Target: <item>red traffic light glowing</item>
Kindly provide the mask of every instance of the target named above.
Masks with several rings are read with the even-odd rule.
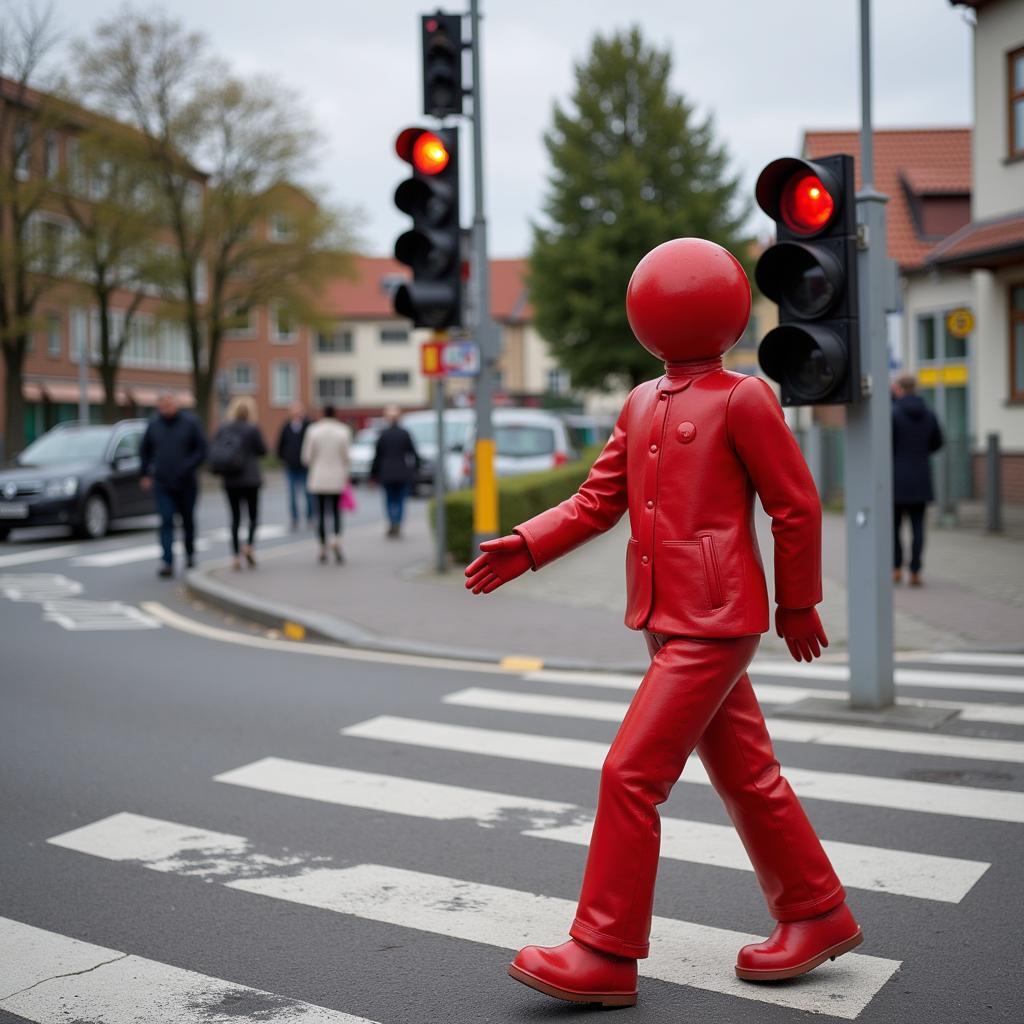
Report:
[[[400,133],[395,144],[396,153],[401,159],[411,164],[417,172],[428,175],[437,175],[446,169],[451,158],[448,148],[442,139],[434,133],[420,128],[407,128]]]
[[[784,187],[779,202],[779,211],[786,226],[796,233],[808,235],[817,233],[829,224],[835,211],[835,199],[818,176],[812,173],[800,173],[791,177]]]

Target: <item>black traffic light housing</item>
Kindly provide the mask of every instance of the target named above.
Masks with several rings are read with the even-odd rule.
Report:
[[[761,340],[758,355],[762,370],[780,385],[782,405],[848,404],[861,398],[857,277],[857,235],[853,157],[841,154],[814,159],[781,158],[767,165],[758,178],[755,193],[758,204],[776,223],[777,241],[760,256],[754,275],[761,292],[779,306],[779,324]]]
[[[462,16],[455,14],[445,14],[439,11],[421,18],[424,114],[441,118],[453,114],[461,114],[463,110],[462,55]]]
[[[396,141],[396,153],[412,167],[412,176],[399,184],[395,193],[395,206],[412,218],[413,226],[398,238],[395,245],[395,258],[412,269],[412,280],[399,286],[393,296],[393,305],[398,315],[410,318],[415,326],[439,329],[462,325],[462,270],[459,202],[458,131],[454,128],[430,130],[415,127],[403,130]]]

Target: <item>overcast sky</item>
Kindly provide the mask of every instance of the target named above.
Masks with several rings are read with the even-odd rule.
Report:
[[[482,0],[487,209],[492,255],[519,256],[529,249],[529,222],[539,214],[548,166],[541,140],[555,101],[564,101],[571,91],[573,64],[585,57],[592,36],[638,23],[648,40],[671,48],[674,62],[672,84],[704,113],[713,114],[717,134],[750,191],[760,167],[777,155],[796,152],[804,129],[853,127],[859,123],[858,0],[717,0],[713,3],[675,0]],[[308,178],[324,187],[333,200],[362,208],[364,249],[371,254],[388,254],[406,219],[392,207],[392,193],[405,167],[392,152],[398,129],[421,121],[419,14],[435,9],[428,0],[274,0],[168,0],[161,7],[208,36],[216,50],[240,71],[271,74],[298,91],[309,106],[324,140]],[[875,121],[878,127],[969,124],[971,99],[970,58],[971,30],[962,11],[943,0],[874,0]],[[121,0],[54,0],[58,23],[74,37],[121,8]],[[471,151],[468,131],[463,133],[463,154]],[[459,0],[446,7],[454,11],[469,3]]]

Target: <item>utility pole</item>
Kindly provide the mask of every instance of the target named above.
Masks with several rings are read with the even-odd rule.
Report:
[[[484,192],[481,44],[479,0],[470,0],[472,73],[472,112],[474,163],[474,209],[472,227],[472,264],[471,283],[475,289],[476,339],[480,352],[480,364],[476,387],[476,437],[474,459],[474,513],[473,542],[475,551],[481,542],[499,534],[497,482],[494,465],[495,453],[492,414],[498,360],[500,356],[500,337],[491,314],[490,284]]]
[[[867,396],[846,406],[845,494],[847,539],[848,628],[850,669],[850,704],[855,708],[879,709],[894,704],[893,651],[892,539],[893,535],[891,422],[886,311],[895,281],[887,254],[886,197],[874,188],[870,16],[870,0],[860,0],[861,107],[862,111],[860,166],[862,187],[857,194],[859,306],[861,371]]]

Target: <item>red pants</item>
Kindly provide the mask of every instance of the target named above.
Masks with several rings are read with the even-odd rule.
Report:
[[[815,832],[777,763],[763,717],[746,672],[760,639],[756,636],[725,640],[701,640],[647,635],[652,663],[625,716],[603,765],[597,811],[578,910],[569,934],[585,944],[616,955],[647,957],[660,841],[659,805],[665,801],[695,747],[749,855],[772,916],[783,922],[819,915],[842,903],[846,896]]]

